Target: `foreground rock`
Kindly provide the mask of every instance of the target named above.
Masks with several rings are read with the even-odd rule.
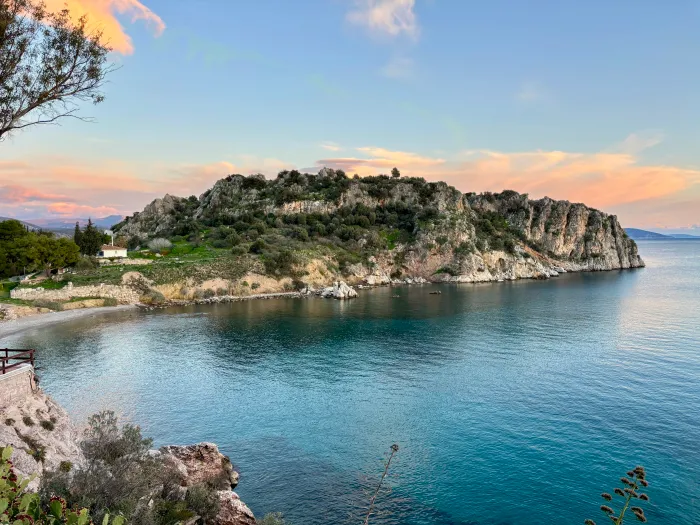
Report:
[[[236,493],[231,491],[220,491],[219,494],[220,509],[214,521],[214,525],[256,525],[256,520],[254,514],[240,499]]]
[[[204,442],[195,445],[162,447],[158,452],[162,457],[166,465],[172,468],[178,478],[180,492],[179,497],[183,499],[189,487],[204,484],[216,489],[220,503],[220,509],[213,523],[217,525],[255,525],[256,521],[253,513],[232,489],[237,486],[239,477],[228,457],[220,453],[216,444]]]
[[[159,451],[167,465],[172,466],[179,477],[180,486],[189,487],[204,483],[220,490],[231,490],[237,486],[239,475],[233,469],[230,459],[221,453],[216,444],[204,442],[199,444],[184,446],[163,446]]]
[[[13,450],[12,460],[17,472],[24,476],[37,476],[29,485],[29,490],[35,490],[39,487],[41,473],[44,469],[56,470],[63,466],[79,466],[83,464],[84,458],[78,443],[80,434],[77,428],[73,425],[64,409],[40,390],[36,389],[35,392],[11,403],[3,403],[0,398],[0,412],[2,416],[0,423],[0,445],[11,446]]]
[[[74,426],[65,410],[36,386],[30,366],[11,377],[0,375],[0,446],[10,446],[14,449],[11,459],[18,474],[24,477],[35,476],[28,488],[33,491],[38,490],[43,472],[80,468],[86,463],[80,445],[81,431]],[[215,443],[205,443],[183,446],[166,446],[151,453],[163,460],[164,468],[173,473],[176,488],[172,496],[183,501],[189,488],[198,485],[205,485],[215,489],[220,502],[219,512],[212,522],[216,525],[255,525],[256,521],[253,513],[232,489],[237,486],[239,477],[228,457],[221,453]]]

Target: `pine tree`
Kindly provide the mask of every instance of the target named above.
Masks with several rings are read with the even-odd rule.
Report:
[[[74,233],[74,242],[80,247],[81,251],[81,253],[83,252],[82,243],[82,232],[78,221],[76,221],[76,223]]]
[[[400,176],[400,171],[395,167],[391,170],[391,174],[393,178],[399,178]]]
[[[96,256],[102,246],[103,236],[95,227],[90,218],[86,227],[81,236],[81,253],[90,256]]]

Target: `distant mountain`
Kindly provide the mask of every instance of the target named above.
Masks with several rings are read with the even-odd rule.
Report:
[[[695,235],[683,234],[669,234],[668,236],[675,239],[681,239],[696,240],[700,240],[700,236]]]
[[[26,227],[30,229],[31,230],[38,230],[42,229],[42,228],[34,224],[23,221],[18,221],[20,222]],[[9,217],[4,217],[0,216],[0,222],[6,221],[9,220],[17,220]]]
[[[37,225],[44,229],[57,230],[73,229],[77,221],[83,228],[87,224],[88,220],[87,218],[46,218],[44,219],[33,219],[32,223]],[[111,215],[111,216],[100,218],[93,218],[92,221],[95,226],[101,229],[107,229],[122,221],[124,217],[120,215]]]
[[[654,232],[633,228],[624,228],[629,237],[635,240],[656,240],[671,239],[672,237]]]
[[[680,240],[700,240],[700,236],[685,234],[664,234],[633,228],[624,228],[629,237],[635,240],[673,240],[671,239]]]

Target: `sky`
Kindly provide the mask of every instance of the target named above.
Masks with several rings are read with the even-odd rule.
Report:
[[[396,165],[402,174],[446,181],[464,192],[515,190],[537,198],[545,196],[583,203],[617,215],[624,226],[682,231],[700,229],[700,4],[695,0],[500,1],[429,0],[47,0],[52,10],[67,5],[75,17],[86,14],[92,25],[103,30],[113,50],[109,58],[120,68],[109,77],[104,104],[82,106],[81,115],[95,118],[92,123],[69,120],[58,126],[31,127],[0,143],[0,215],[25,219],[91,217],[133,213],[163,194],[200,195],[217,180],[231,173],[263,173],[272,178],[283,168],[316,171],[325,165],[361,175],[387,173]]]

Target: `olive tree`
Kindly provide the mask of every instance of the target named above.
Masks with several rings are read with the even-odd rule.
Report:
[[[86,16],[73,21],[67,9],[57,12],[49,12],[42,0],[0,0],[0,141],[13,132],[33,125],[56,123],[59,119],[70,117],[87,120],[77,114],[79,103],[88,101],[97,104],[104,100],[102,89],[107,75],[115,69],[108,59],[109,47],[103,40],[101,32],[89,30]]]

